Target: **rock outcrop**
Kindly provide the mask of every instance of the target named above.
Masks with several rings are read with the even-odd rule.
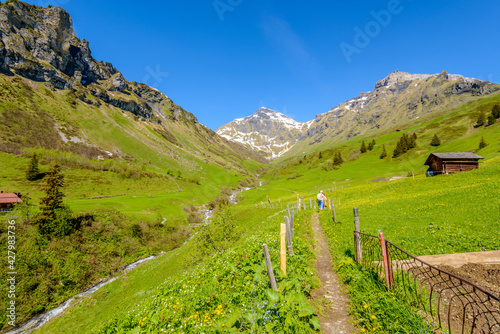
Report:
[[[143,118],[150,119],[155,116],[159,119],[177,120],[197,123],[196,117],[175,104],[166,96],[160,92],[146,85],[126,80],[121,73],[108,62],[98,62],[92,56],[88,41],[78,39],[74,32],[70,15],[64,10],[58,7],[44,8],[31,5],[19,1],[0,4],[0,72],[10,75],[18,75],[34,81],[47,83],[55,89],[74,90],[77,97],[83,102],[98,104],[104,102]],[[87,99],[87,92],[98,99]]]

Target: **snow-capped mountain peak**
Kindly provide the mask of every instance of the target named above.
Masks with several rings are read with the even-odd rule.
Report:
[[[276,111],[263,107],[249,116],[237,119],[221,127],[217,131],[218,134],[227,139],[245,144],[269,158],[275,158],[280,156],[293,147],[298,140],[303,137],[304,133],[309,127],[310,123],[301,123],[296,121],[290,117]]]

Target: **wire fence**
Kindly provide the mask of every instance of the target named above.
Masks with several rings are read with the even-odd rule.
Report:
[[[356,251],[356,260],[364,267],[373,271],[386,282],[388,289],[407,299],[411,305],[417,308],[439,328],[443,330],[447,330],[449,334],[456,333],[482,333],[487,334],[500,333],[500,297],[496,296],[473,283],[465,279],[429,264],[412,255],[390,242],[385,240],[381,232],[378,237],[360,232],[355,230],[354,235]]]

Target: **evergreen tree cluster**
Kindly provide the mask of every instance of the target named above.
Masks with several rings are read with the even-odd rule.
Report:
[[[369,151],[372,151],[376,143],[374,139],[370,142],[369,143],[367,147],[364,140],[363,140],[360,148],[360,152],[362,153],[366,153],[369,149]]]
[[[417,137],[416,133],[413,133],[413,135],[403,134],[398,142],[394,151],[393,152],[393,158],[396,158],[402,155],[412,148],[416,147],[416,141]]]
[[[484,111],[480,112],[480,113],[476,122],[476,127],[479,127],[485,125],[491,125],[495,124],[497,119],[500,118],[500,104],[495,104],[497,105],[494,105],[491,111],[491,114],[487,117],[485,112]]]
[[[338,151],[339,152],[335,153],[333,160],[333,164],[334,166],[338,166],[342,164],[344,161],[342,157],[340,152]]]
[[[488,125],[493,125],[500,116],[500,105],[496,104],[492,109],[492,111],[487,120]]]
[[[371,151],[372,151],[376,143],[374,138],[368,145],[368,150]]]

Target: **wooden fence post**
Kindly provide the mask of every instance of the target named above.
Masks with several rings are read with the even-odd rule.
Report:
[[[335,207],[335,201],[336,200],[332,199],[332,203],[333,219],[336,224],[337,222]]]
[[[355,258],[356,262],[361,263],[362,261],[361,237],[359,233],[360,231],[360,225],[358,208],[353,208],[354,217],[355,231]]]
[[[292,238],[292,234],[291,225],[288,219],[288,217],[285,217],[286,233],[287,244],[290,257],[291,256],[293,256],[293,249]]]
[[[285,246],[286,238],[286,224],[280,224],[280,251],[280,267],[286,277],[286,244]]]
[[[299,194],[297,194],[297,206],[296,211],[297,209],[297,215],[298,215],[300,207],[299,198]]]
[[[290,218],[289,216],[289,221],[291,228],[292,235],[291,235],[293,239],[294,235],[294,224],[295,216],[292,210],[292,214]]]
[[[383,262],[385,278],[386,280],[387,289],[389,292],[392,286],[392,271],[391,264],[389,261],[389,256],[387,250],[387,244],[385,238],[384,238],[382,230],[379,230],[379,237],[381,245],[381,247]]]
[[[306,206],[303,196],[302,199],[303,209],[306,210]]]
[[[266,244],[263,244],[263,250],[266,263],[267,271],[270,282],[272,289],[276,290],[277,291],[278,290],[277,287],[275,278],[273,270],[269,253],[268,248]]]
[[[314,208],[312,206],[312,200],[310,197],[310,209]]]
[[[291,217],[290,209],[289,204],[287,204],[288,216],[289,217]]]

